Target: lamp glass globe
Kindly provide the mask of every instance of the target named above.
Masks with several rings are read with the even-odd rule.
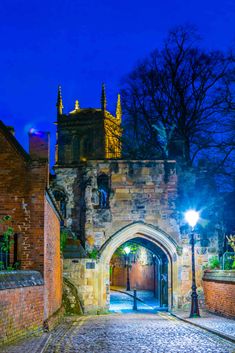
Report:
[[[125,247],[124,250],[124,251],[126,254],[127,256],[130,252],[130,248],[129,247]]]
[[[199,219],[199,213],[197,211],[193,210],[190,210],[185,213],[185,218],[187,222],[191,227],[195,227],[195,226],[197,223]]]

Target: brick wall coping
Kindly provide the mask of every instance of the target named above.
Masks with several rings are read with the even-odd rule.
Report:
[[[37,271],[22,271],[18,270],[20,271],[0,271],[0,290],[11,289],[25,287],[36,286],[40,286],[44,284],[44,282],[41,273]]]
[[[209,271],[205,271],[203,277],[203,281],[207,281],[220,282],[234,283],[235,285],[235,270],[211,270]]]

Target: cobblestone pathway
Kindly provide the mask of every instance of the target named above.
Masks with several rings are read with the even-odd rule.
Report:
[[[55,331],[54,336],[45,353],[60,352],[72,353],[76,352],[87,353],[179,353],[230,353],[235,352],[235,345],[229,343],[217,337],[202,330],[181,322],[165,313],[156,314],[145,314],[109,315],[83,318],[82,321],[76,321],[71,325],[66,333],[61,334]]]
[[[235,353],[235,345],[203,330],[182,322],[174,318],[167,313],[147,314],[115,314],[75,318],[69,318],[52,332],[49,343],[43,353],[131,353],[231,353]],[[8,350],[3,351],[9,353],[35,353],[32,340],[27,347],[18,345],[17,351],[14,346],[8,346]]]
[[[235,321],[234,319],[230,319],[223,317],[204,311],[201,310],[200,313],[201,317],[199,318],[191,318],[187,317],[189,316],[188,312],[182,312],[176,311],[175,314],[179,317],[185,319],[190,322],[200,325],[209,329],[217,331],[221,333],[229,336],[235,339]]]

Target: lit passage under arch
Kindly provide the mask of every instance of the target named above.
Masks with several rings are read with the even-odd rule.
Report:
[[[115,291],[119,288],[127,292],[134,289],[137,289],[137,296],[146,301],[147,304],[151,300],[151,304],[155,309],[168,308],[168,269],[169,263],[168,258],[163,250],[154,243],[146,239],[138,236],[123,243],[114,253],[110,261],[110,278],[111,290]],[[115,292],[111,292],[111,310],[114,306],[112,300],[122,297],[118,294],[116,296]],[[143,263],[143,257],[141,260],[141,253],[145,253],[145,260]],[[131,300],[124,295],[123,300]],[[128,254],[124,253],[128,247]],[[146,252],[142,252],[144,248]],[[120,307],[123,307],[122,302]]]

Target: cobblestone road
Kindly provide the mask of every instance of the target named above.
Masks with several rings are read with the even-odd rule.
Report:
[[[174,318],[167,313],[150,314],[134,313],[128,314],[111,314],[107,315],[73,318],[68,318],[53,331],[48,345],[42,353],[147,353],[235,353],[235,345],[203,330],[182,322]],[[7,347],[0,352],[9,353],[37,353],[42,351],[35,347],[35,343],[32,338],[30,340]]]
[[[235,345],[207,332],[184,323],[172,317],[166,313],[161,313],[157,314],[129,314],[123,315],[115,314],[100,316],[83,318],[69,324],[66,332],[58,328],[54,333],[51,341],[45,353],[63,352],[70,353],[137,353],[207,353],[230,353],[235,352]]]

